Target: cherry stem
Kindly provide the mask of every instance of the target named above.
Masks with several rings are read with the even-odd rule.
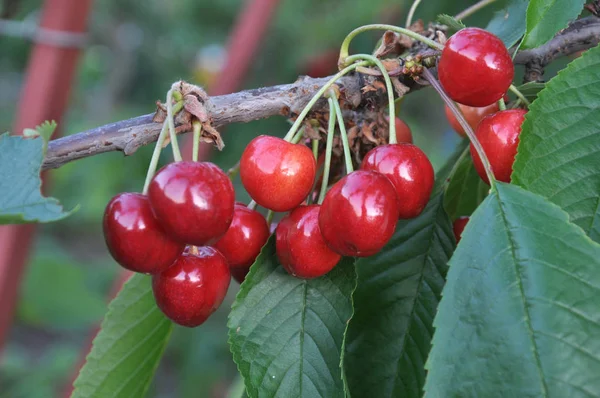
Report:
[[[192,159],[195,163],[196,162],[198,161],[199,153],[199,148],[200,140],[202,129],[202,124],[198,121],[194,121],[193,124],[193,146]]]
[[[315,139],[313,139],[312,142],[312,148],[313,154],[315,158],[316,161],[318,161],[318,156],[319,140]]]
[[[341,45],[339,61],[338,60],[339,65],[344,66],[348,65],[347,59],[349,55],[349,46],[354,37],[363,32],[374,30],[378,30],[393,31],[393,32],[403,34],[426,44],[430,47],[441,50],[445,47],[441,44],[419,34],[408,29],[392,25],[382,24],[372,24],[370,25],[365,25],[355,29],[348,34]]]
[[[342,111],[338,101],[333,92],[331,98],[334,106],[341,135],[343,147],[346,166],[346,170],[347,174],[348,174],[354,171],[351,156],[347,134],[344,122],[343,117]]]
[[[336,112],[333,103],[334,102],[332,98],[328,98],[329,108],[329,117],[325,156],[324,168],[320,192],[318,199],[318,205],[322,204],[326,194],[329,181],[330,168],[332,155],[333,143],[333,139],[335,131],[336,119]]]
[[[509,88],[509,90],[515,94],[528,108],[531,104],[526,98],[519,90],[517,87],[511,84]]]
[[[502,97],[499,101],[498,99],[498,106],[500,111],[502,111],[506,110],[506,104],[503,98]]]
[[[421,0],[414,0],[413,4],[412,4],[407,17],[406,22],[406,28],[408,28],[411,26],[413,17],[417,8],[421,2]]]
[[[493,3],[497,0],[482,0],[477,3],[473,5],[462,11],[454,17],[455,19],[459,21],[472,15],[478,11],[482,9],[488,5]]]
[[[236,177],[239,172],[240,168],[240,161],[238,161],[234,166],[230,168],[227,172],[228,177],[232,180]]]
[[[257,204],[253,199],[247,206],[248,209],[253,210],[256,208]]]
[[[335,75],[324,85],[317,92],[307,104],[299,115],[294,123],[284,138],[288,142],[294,137],[297,131],[301,125],[304,119],[311,109],[315,104],[332,85],[339,79],[348,73],[360,66],[364,66],[369,63],[365,61],[354,64],[348,66],[343,69]]]
[[[294,144],[298,144],[300,142],[304,135],[304,129],[300,129],[296,135],[293,138],[290,142]]]
[[[481,160],[488,178],[492,187],[495,187],[495,178],[485,151],[476,137],[474,132],[455,103],[448,96],[442,87],[439,82],[427,68],[423,68],[423,74],[425,78],[438,93],[442,99],[452,111],[458,121],[465,131],[472,145],[473,145]]]
[[[168,127],[166,119],[163,123],[162,128],[157,140],[148,169],[142,193],[147,195],[148,188],[153,177],[156,171],[158,163],[165,140],[167,136]]]
[[[272,210],[268,210],[266,217],[266,221],[269,228],[269,230],[274,216],[274,212]]]
[[[361,59],[367,60],[373,63],[380,69],[384,79],[386,86],[387,93],[388,97],[389,108],[388,112],[390,121],[389,126],[389,144],[397,144],[397,138],[395,124],[395,104],[393,86],[388,72],[382,62],[374,56],[365,54],[359,54],[357,55],[353,55],[347,58],[348,61],[353,62],[356,60]]]
[[[179,148],[177,140],[176,132],[174,124],[174,120],[173,103],[172,105],[173,97],[173,93],[174,89],[172,87],[167,94],[167,104],[166,102],[167,110],[167,120],[169,129],[169,133],[172,147],[173,155],[175,161],[182,161],[182,157]]]

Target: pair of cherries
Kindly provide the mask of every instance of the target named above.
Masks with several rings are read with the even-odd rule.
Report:
[[[259,136],[250,142],[241,157],[240,172],[242,183],[252,198],[260,205],[271,210],[282,212],[291,211],[279,223],[276,230],[276,251],[281,264],[290,274],[302,278],[314,278],[324,275],[334,268],[342,256],[364,257],[373,255],[382,249],[392,236],[399,218],[413,218],[420,214],[428,202],[434,182],[433,167],[425,154],[417,147],[409,143],[383,145],[375,148],[366,155],[359,170],[350,173],[333,185],[327,193],[322,204],[302,205],[314,188],[317,164],[311,151],[304,145],[289,143],[279,138],[268,136]]]
[[[238,280],[243,280],[249,268],[269,236],[268,224],[261,214],[235,202],[235,193],[230,179],[214,164],[206,162],[174,162],[162,168],[151,181],[147,195],[136,193],[122,193],[114,197],[108,204],[104,214],[103,227],[106,244],[113,258],[125,268],[135,272],[151,274],[153,291],[158,306],[166,316],[178,324],[191,327],[200,325],[220,306],[227,292],[232,274]]]

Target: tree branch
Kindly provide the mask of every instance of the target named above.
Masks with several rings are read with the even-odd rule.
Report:
[[[330,78],[303,78],[294,83],[243,91],[227,95],[212,97],[206,106],[211,115],[215,127],[241,122],[247,122],[279,115],[297,114],[317,91]],[[120,151],[129,156],[142,146],[156,141],[162,124],[152,122],[153,113],[130,119],[113,123],[55,140],[49,143],[43,169],[57,168],[71,161],[105,152]],[[544,67],[557,58],[595,46],[600,42],[600,18],[591,16],[574,22],[546,44],[538,48],[519,52],[515,58],[515,63],[526,65],[526,79],[541,79]],[[352,74],[344,77],[338,81],[346,99],[355,108],[365,104],[372,105],[373,98],[364,94],[362,90],[368,77],[360,74]],[[327,102],[323,100],[317,103],[314,110],[325,110]],[[415,89],[419,87],[400,75],[399,80]]]

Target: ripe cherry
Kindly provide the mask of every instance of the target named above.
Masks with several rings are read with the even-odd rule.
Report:
[[[434,170],[429,160],[423,151],[415,145],[404,143],[406,144],[391,144],[378,146],[367,153],[362,162],[361,169],[378,172],[389,178],[396,191],[400,219],[414,218],[420,214],[428,203],[434,184]]]
[[[217,250],[225,256],[233,276],[237,281],[241,283],[270,235],[269,229],[266,221],[262,214],[254,210],[249,209],[243,204],[236,203],[232,222],[229,228],[225,234],[214,246]]]
[[[199,246],[212,244],[225,234],[233,217],[235,195],[232,183],[225,173],[214,164],[207,162],[193,162],[185,161],[172,163],[162,168],[151,181],[148,192],[149,199],[156,217],[161,225],[168,234],[181,242]]]
[[[276,247],[279,260],[288,273],[294,276],[306,279],[319,277],[331,271],[340,260],[341,256],[330,249],[325,243],[319,227],[319,205],[312,205],[308,206],[301,206],[293,210],[279,225],[276,231]]]
[[[411,130],[409,126],[400,118],[396,117],[395,120],[395,125],[397,142],[402,143],[413,143],[413,139]],[[389,124],[389,117],[386,116],[386,120],[387,120]]]
[[[137,193],[122,193],[115,196],[108,204],[105,211],[103,221],[103,230],[106,243],[113,258],[122,266],[127,269],[135,272],[152,274],[162,271],[171,265],[184,250],[184,245],[174,240],[166,234],[155,219],[147,196]]]
[[[494,35],[482,29],[469,27],[461,30],[456,33],[447,41],[441,55],[438,67],[438,74],[440,82],[450,98],[459,103],[470,106],[479,107],[487,106],[500,99],[505,94],[512,82],[514,75],[514,68],[511,57],[502,41]]]
[[[519,136],[526,111],[521,109],[512,109],[498,112],[483,119],[480,123],[475,133],[476,136],[488,158],[495,177],[498,181],[506,182],[510,182],[511,178],[512,168],[515,158],[519,141]],[[482,162],[473,145],[471,143],[470,150],[475,168],[479,175],[485,182],[489,184],[489,180],[487,176]]]
[[[398,217],[398,201],[394,187],[388,178],[377,172],[362,170],[358,170],[347,175],[335,184],[326,195],[319,214],[319,225],[325,241],[330,248],[341,255],[364,257],[377,253],[389,240],[394,232]]]
[[[221,305],[229,287],[231,276],[225,257],[215,249],[210,247],[200,247],[195,254],[195,248],[181,255],[173,265],[161,273],[154,275],[152,282],[153,292],[157,305],[166,316],[174,322],[182,326],[193,327],[201,325]]]
[[[460,104],[457,104],[470,127],[475,131],[481,120],[487,116],[499,111],[499,107],[497,102],[496,102],[484,107],[472,107]],[[466,134],[464,129],[460,124],[453,113],[447,105],[445,107],[445,115],[453,129],[461,136],[465,138]]]
[[[240,162],[240,174],[241,180],[248,193],[258,204],[271,210],[281,212],[291,210],[300,204],[309,194],[312,188],[316,172],[316,162],[311,150],[306,146],[299,144],[292,144],[276,137],[268,136],[259,136],[252,140],[243,152]]]
[[[455,220],[453,224],[453,230],[455,237],[457,245],[460,241],[462,233],[466,225],[469,220],[469,217],[464,216],[466,217],[461,217]]]

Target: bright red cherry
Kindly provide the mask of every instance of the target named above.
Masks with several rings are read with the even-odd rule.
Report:
[[[512,109],[498,112],[483,119],[480,123],[475,133],[476,136],[486,154],[495,177],[499,181],[508,183],[511,179],[512,168],[515,158],[519,141],[519,136],[526,111],[521,109]],[[471,143],[470,150],[474,163],[475,168],[479,175],[485,182],[489,184],[489,180],[485,172],[485,169],[473,145]]]
[[[440,82],[450,98],[459,103],[470,106],[479,107],[487,106],[500,99],[505,94],[512,82],[514,75],[514,68],[511,57],[502,41],[493,34],[482,29],[469,27],[461,30],[454,34],[447,42],[442,52],[438,66],[438,74]]]
[[[219,241],[214,244],[214,247],[225,256],[232,274],[236,280],[241,283],[270,235],[269,228],[265,219],[262,214],[254,210],[249,209],[245,205],[236,203],[235,206],[233,220],[227,232]]]
[[[280,138],[262,135],[252,140],[243,152],[240,162],[240,175],[242,183],[251,197],[260,205],[271,210],[281,212],[290,210],[298,206],[309,194],[312,188],[316,172],[316,162],[311,150],[306,146],[299,144],[292,144]]]
[[[376,253],[387,243],[394,233],[398,217],[398,203],[395,188],[387,177],[377,172],[362,170],[358,170],[347,175],[335,184],[326,195],[319,214],[319,225],[325,241],[331,249],[342,255],[349,256],[367,257]]]
[[[409,126],[400,118],[396,117],[395,120],[395,125],[397,142],[402,143],[413,143],[413,139],[411,130]],[[386,116],[386,120],[387,120],[389,124],[389,117]]]
[[[428,203],[434,184],[434,170],[429,160],[423,151],[415,145],[405,143],[383,145],[376,147],[367,153],[362,162],[361,169],[378,172],[389,178],[396,191],[400,219],[414,218],[420,214]]]
[[[276,247],[279,260],[288,273],[297,277],[307,279],[319,277],[331,271],[340,260],[341,256],[330,249],[325,242],[321,233],[319,225],[319,205],[311,205],[309,206],[301,206],[293,210],[279,225],[276,232]]]
[[[184,250],[184,245],[174,240],[165,233],[154,217],[147,196],[137,193],[122,193],[115,196],[108,204],[105,210],[103,221],[103,230],[106,244],[113,258],[122,266],[127,269],[135,272],[152,274],[162,271],[171,265]]]
[[[169,164],[161,169],[151,181],[148,192],[149,199],[156,217],[161,225],[168,234],[181,242],[198,246],[209,245],[215,242],[225,234],[231,223],[233,216],[235,195],[232,183],[222,170],[212,163],[183,161]]]
[[[453,230],[455,237],[457,245],[460,241],[462,233],[466,225],[469,220],[469,217],[464,216],[466,217],[461,217],[455,220],[453,224]]]
[[[210,247],[199,247],[196,255],[193,249],[181,255],[173,265],[161,273],[154,275],[152,282],[153,292],[157,305],[166,316],[174,322],[182,326],[193,327],[201,325],[221,305],[229,287],[231,276],[225,257],[215,249]]]

